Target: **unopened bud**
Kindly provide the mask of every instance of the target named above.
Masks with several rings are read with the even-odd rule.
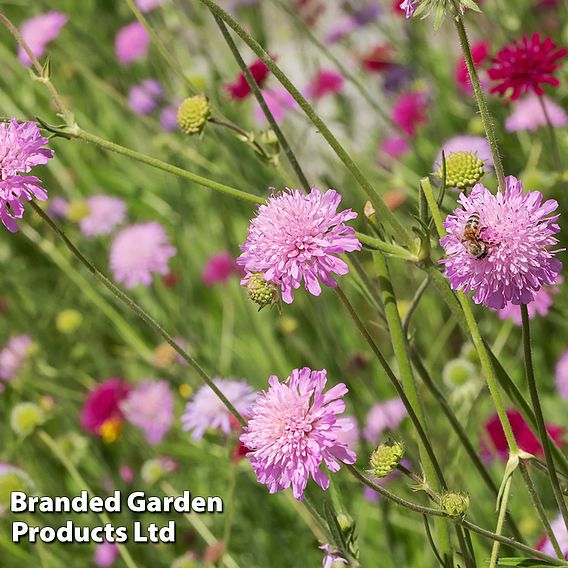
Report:
[[[470,505],[470,500],[468,495],[460,492],[450,492],[445,494],[442,498],[441,506],[444,512],[453,517],[461,517],[465,515]]]
[[[251,275],[247,284],[247,293],[250,300],[259,305],[259,310],[272,304],[277,303],[278,299],[276,286],[271,282],[265,281],[263,273],[256,273]]]
[[[207,97],[203,95],[196,95],[187,98],[182,102],[178,109],[177,116],[177,122],[181,131],[189,135],[200,134],[203,130],[207,121],[211,115],[211,109],[209,101]]]
[[[381,444],[372,452],[370,460],[371,472],[378,478],[384,478],[397,468],[404,454],[404,448],[402,444],[397,442],[390,444]]]

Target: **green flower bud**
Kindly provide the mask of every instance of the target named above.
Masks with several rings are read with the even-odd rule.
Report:
[[[461,189],[471,188],[480,181],[484,174],[483,161],[474,154],[462,151],[449,154],[446,158],[446,186]],[[442,179],[443,171],[443,164],[441,164],[438,170],[437,175]]]
[[[249,299],[259,305],[259,310],[272,304],[277,303],[278,299],[276,286],[271,282],[265,281],[262,273],[256,273],[251,276],[247,285],[247,292]]]
[[[441,507],[444,512],[453,517],[460,517],[464,516],[469,508],[470,502],[469,496],[460,492],[448,492],[442,498]]]
[[[378,478],[384,478],[397,468],[404,454],[404,448],[402,444],[397,442],[390,444],[381,444],[372,452],[370,460],[371,472],[373,474]]]
[[[24,471],[17,467],[5,464],[0,464],[0,513],[9,510],[11,493],[17,491],[22,491],[26,493],[31,493],[34,489],[34,485],[32,480]]]
[[[71,309],[67,309],[62,311],[57,315],[56,322],[56,329],[61,333],[66,334],[70,334],[76,331],[81,325],[83,320],[83,315],[77,310]]]
[[[70,202],[66,211],[66,218],[73,222],[78,222],[90,214],[90,210],[86,202],[82,200],[75,200]]]
[[[469,360],[460,358],[458,359],[453,359],[446,364],[443,371],[443,378],[445,383],[451,388],[460,387],[468,383],[475,375],[476,370],[474,365]]]
[[[480,361],[479,360],[479,356],[475,347],[472,343],[464,343],[461,349],[461,357],[469,361],[475,365],[479,365]]]
[[[178,109],[177,116],[177,122],[181,131],[189,135],[200,134],[203,130],[207,122],[211,115],[211,108],[208,98],[204,95],[197,95],[187,98],[182,102]]]
[[[83,459],[87,453],[89,442],[85,437],[73,431],[70,431],[57,438],[57,443],[63,452],[73,464],[78,465]]]
[[[148,485],[153,485],[159,481],[169,473],[175,470],[176,467],[174,462],[167,458],[158,458],[156,459],[150,459],[143,463],[140,471],[143,482]]]
[[[27,436],[33,432],[35,428],[41,425],[45,422],[46,418],[45,414],[41,407],[31,402],[24,402],[16,405],[12,410],[10,417],[10,424],[13,431],[20,436]]]
[[[452,17],[456,15],[456,11],[463,15],[467,9],[477,12],[482,12],[474,0],[415,0],[415,4],[418,5],[413,17],[420,16],[425,17],[433,13],[435,17],[435,26],[439,27],[446,14]]]

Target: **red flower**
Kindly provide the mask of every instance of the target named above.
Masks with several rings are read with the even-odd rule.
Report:
[[[404,93],[398,98],[393,107],[392,112],[392,119],[395,124],[401,128],[404,132],[410,136],[414,136],[417,126],[427,122],[426,107],[427,109],[427,101],[425,95],[419,92]]]
[[[462,57],[456,66],[455,71],[455,80],[458,85],[463,91],[468,93],[472,92],[472,88],[470,79],[464,57]],[[489,47],[487,43],[483,41],[475,43],[472,47],[472,56],[475,68],[478,70],[487,59],[489,55]]]
[[[361,58],[361,63],[364,69],[370,72],[380,72],[389,68],[393,63],[394,53],[391,46],[382,44],[384,45],[377,45],[371,49],[368,53]]]
[[[232,99],[240,100],[245,99],[251,92],[250,87],[242,71],[235,82],[227,85],[226,87]],[[265,63],[262,60],[258,59],[248,67],[249,70],[259,87],[262,87],[270,72]]]
[[[541,84],[548,84],[555,87],[559,85],[559,81],[552,74],[561,66],[558,62],[568,54],[568,48],[558,48],[551,38],[547,37],[543,42],[539,33],[534,33],[530,39],[524,35],[520,44],[516,41],[504,47],[493,60],[493,64],[488,73],[491,79],[498,82],[491,90],[491,92],[509,96],[510,100],[516,100],[523,94],[533,90],[539,97],[545,94]]]
[[[498,416],[495,414],[485,425],[485,432],[481,442],[482,450],[482,456],[486,459],[490,461],[495,454],[502,460],[507,460],[508,456],[508,445]],[[543,449],[538,439],[525,421],[520,412],[515,409],[511,409],[506,411],[515,439],[521,449],[536,456],[543,456]],[[560,447],[564,444],[563,438],[564,428],[554,425],[547,425],[547,430],[556,444]]]
[[[307,92],[311,98],[319,99],[329,94],[340,94],[344,84],[344,79],[342,75],[336,71],[323,69],[317,73],[310,82],[307,88]]]

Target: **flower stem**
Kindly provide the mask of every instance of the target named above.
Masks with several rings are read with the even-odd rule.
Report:
[[[30,205],[55,234],[59,237],[74,256],[88,269],[91,274],[119,300],[135,313],[139,318],[162,337],[193,369],[200,377],[215,393],[242,426],[246,424],[245,420],[203,369],[182,347],[178,345],[171,335],[142,308],[95,267],[75,246],[47,214],[34,201],[30,201]]]
[[[550,115],[546,106],[545,101],[543,96],[537,96],[547,124],[547,129],[549,134],[552,152],[553,160],[555,168],[560,175],[563,175],[563,170],[562,165],[556,132],[551,120]]]
[[[498,520],[495,534],[500,536],[501,535],[507,510],[512,479],[512,475],[509,475],[505,481],[503,492],[500,504]],[[492,550],[489,568],[495,568],[497,564],[500,546],[501,542],[496,540],[493,545]]]
[[[462,15],[457,10],[454,19],[455,24],[465,61],[473,88],[477,104],[479,108],[482,122],[491,151],[494,163],[495,172],[497,176],[499,189],[504,192],[506,186],[503,166],[498,146],[495,128],[479,78],[474,63]]]
[[[543,414],[535,379],[532,358],[530,331],[530,326],[527,305],[523,303],[521,306],[524,358],[526,378],[530,394],[537,425],[540,440],[544,453],[549,477],[557,504],[568,530],[568,510],[560,487],[558,478],[551,449],[551,443],[549,439]]]

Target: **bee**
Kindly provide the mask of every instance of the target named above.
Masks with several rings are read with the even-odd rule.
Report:
[[[489,250],[488,244],[483,241],[480,237],[480,233],[484,229],[480,227],[479,213],[473,213],[466,222],[460,242],[463,243],[468,253],[478,260],[484,259],[487,255]]]

